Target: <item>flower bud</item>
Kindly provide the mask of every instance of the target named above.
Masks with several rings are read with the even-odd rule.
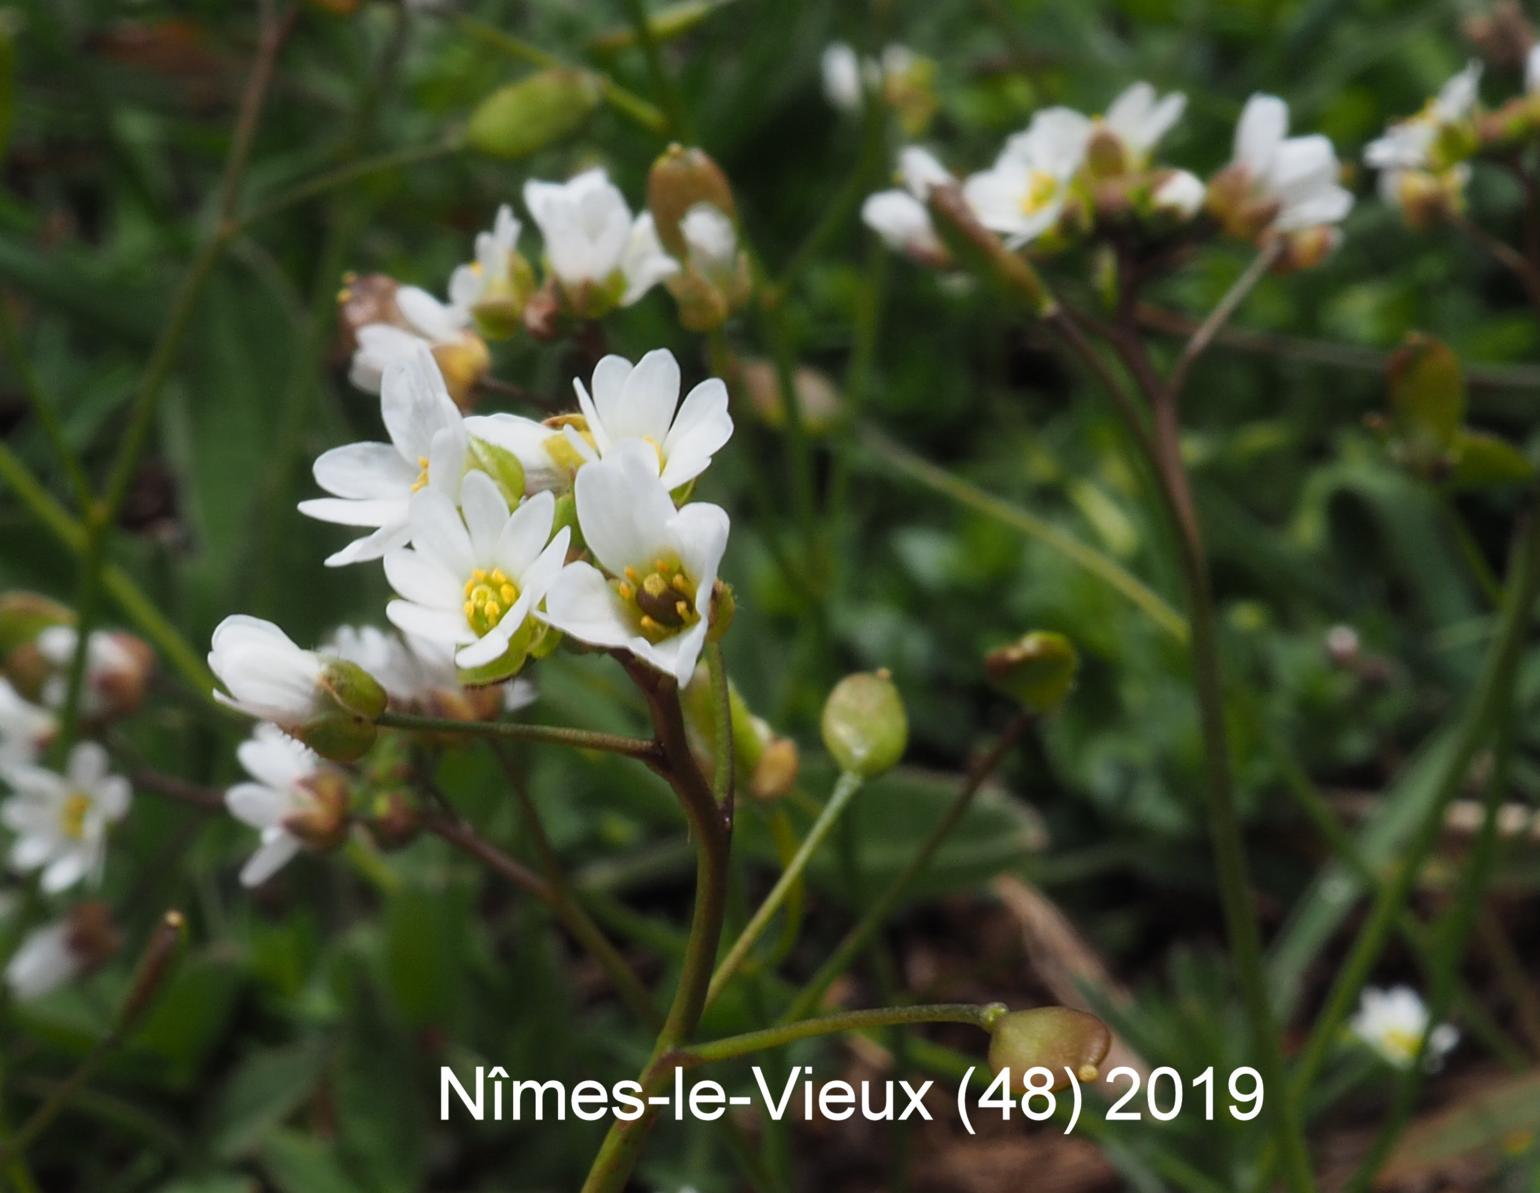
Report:
[[[469,453],[474,466],[491,477],[511,509],[515,508],[525,497],[525,472],[521,462],[514,452],[471,435],[469,439]]]
[[[800,755],[795,741],[785,737],[773,737],[765,746],[757,764],[753,768],[749,783],[750,792],[756,799],[767,801],[778,799],[790,792],[794,786],[800,770]]]
[[[1457,168],[1436,173],[1422,170],[1397,171],[1391,184],[1393,199],[1408,227],[1417,232],[1425,232],[1459,216],[1465,210],[1464,188],[1467,171]]]
[[[1104,179],[1121,176],[1126,172],[1129,165],[1128,153],[1121,137],[1104,123],[1098,122],[1087,143],[1085,161],[1093,178]]]
[[[358,348],[357,332],[363,327],[381,323],[401,327],[405,322],[396,300],[399,284],[396,279],[379,273],[360,276],[350,271],[343,275],[343,284],[337,295],[341,349],[346,354],[350,354]]]
[[[1112,1037],[1108,1026],[1092,1014],[1060,1006],[1048,1006],[1007,1013],[993,1024],[988,1059],[991,1069],[997,1074],[1009,1070],[1013,1089],[1018,1094],[1026,1092],[1029,1071],[1040,1066],[1053,1074],[1053,1090],[1068,1086],[1072,1078],[1081,1082],[1094,1082],[1100,1077],[1099,1066],[1111,1049]]]
[[[371,837],[382,850],[391,851],[405,847],[417,838],[421,830],[422,817],[414,803],[400,790],[377,793],[373,800],[370,814],[364,823]]]
[[[462,410],[470,410],[475,404],[475,388],[491,368],[490,352],[484,340],[468,330],[455,339],[433,344],[431,350],[450,395]]]
[[[473,112],[466,126],[466,142],[471,148],[488,155],[508,159],[520,158],[562,139],[577,130],[601,102],[602,92],[598,79],[589,71],[563,67],[541,70],[490,94]]]
[[[523,309],[523,320],[525,331],[536,341],[549,343],[558,340],[562,334],[562,318],[564,311],[561,293],[553,278],[531,293]]]
[[[736,614],[736,602],[734,592],[731,585],[718,578],[713,585],[710,600],[708,641],[719,642],[725,636]]]
[[[327,657],[318,680],[320,687],[342,711],[372,722],[384,712],[388,701],[387,693],[377,680],[357,664],[341,658]]]
[[[69,608],[43,595],[25,591],[11,591],[0,594],[0,660],[5,659],[13,650],[32,643],[43,630],[52,626],[73,624],[75,616]]]
[[[347,776],[338,770],[323,767],[303,780],[303,785],[312,795],[312,807],[289,816],[283,822],[283,828],[310,848],[319,851],[327,851],[340,845],[346,837],[349,817],[350,785]]]
[[[1200,178],[1186,170],[1174,169],[1163,171],[1157,177],[1151,193],[1151,202],[1156,213],[1184,222],[1193,218],[1203,209],[1205,198],[1205,186]]]
[[[688,246],[681,225],[687,212],[698,204],[708,204],[730,219],[737,217],[731,185],[718,165],[706,152],[698,148],[685,148],[676,143],[671,145],[653,163],[647,180],[647,201],[660,242],[671,255],[682,261],[688,258]]]
[[[1284,274],[1313,268],[1324,262],[1341,242],[1341,231],[1334,227],[1321,225],[1313,227],[1292,230],[1281,235],[1281,250],[1271,266],[1273,273]]]
[[[111,909],[106,903],[95,900],[81,903],[71,908],[65,917],[67,948],[83,973],[94,970],[113,958],[121,948],[122,938],[114,920]]]
[[[180,955],[186,934],[186,920],[179,911],[171,910],[166,913],[152,934],[142,954],[129,991],[118,1012],[116,1030],[119,1035],[132,1031],[153,1005]]]
[[[812,435],[825,435],[835,426],[841,415],[840,394],[836,385],[826,374],[810,366],[798,365],[793,372],[792,383],[798,405],[799,420],[805,433]],[[775,366],[764,359],[746,358],[740,361],[736,379],[748,397],[752,410],[765,425],[776,430],[785,428],[787,415],[781,383]]]
[[[731,312],[727,294],[710,280],[697,273],[687,271],[673,274],[664,284],[675,300],[681,326],[686,330],[700,334],[712,331],[726,322]]]
[[[845,677],[832,690],[823,709],[821,727],[825,746],[842,770],[870,779],[892,768],[901,758],[907,745],[908,725],[905,707],[889,672],[884,669],[870,673],[857,673]]]
[[[1226,234],[1237,239],[1255,241],[1271,226],[1278,213],[1279,205],[1276,200],[1260,199],[1256,196],[1251,176],[1245,168],[1237,164],[1225,168],[1213,177],[1208,186],[1205,205],[1209,213],[1220,225]]]
[[[373,743],[376,735],[375,722],[385,709],[388,699],[386,692],[374,677],[356,664],[338,658],[327,658],[317,681],[318,690],[331,704],[332,708],[324,708],[299,724],[284,724],[284,729],[322,756],[340,762],[349,762],[361,757]]]
[[[985,656],[985,667],[991,681],[998,689],[1017,700],[1026,711],[1039,714],[1054,712],[1059,708],[1073,686],[1079,663],[1078,654],[1070,640],[1062,634],[1046,631],[1035,631],[1027,634],[1011,644],[994,649]]]

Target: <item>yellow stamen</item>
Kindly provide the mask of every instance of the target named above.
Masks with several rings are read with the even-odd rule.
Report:
[[[86,819],[93,805],[93,799],[87,794],[75,792],[66,797],[60,810],[60,827],[65,836],[75,840],[83,839]]]
[[[425,456],[418,456],[419,475],[411,486],[411,491],[416,493],[428,485],[429,475],[429,458]]]
[[[519,598],[519,586],[498,567],[488,571],[482,568],[475,568],[464,586],[465,601],[463,607],[467,623],[480,637],[496,626]]]
[[[1020,200],[1020,207],[1024,215],[1034,215],[1050,204],[1056,196],[1059,188],[1058,180],[1050,173],[1040,170],[1033,170],[1029,172],[1026,190]]]

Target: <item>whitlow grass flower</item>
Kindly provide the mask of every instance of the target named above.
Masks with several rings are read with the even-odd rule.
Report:
[[[1428,1032],[1430,1017],[1426,1004],[1412,988],[1403,985],[1388,989],[1366,988],[1362,994],[1359,1008],[1349,1025],[1352,1032],[1390,1064],[1399,1068],[1409,1068],[1415,1061],[1423,1035]],[[1450,1024],[1439,1024],[1432,1029],[1425,1054],[1425,1064],[1430,1071],[1440,1067],[1444,1058],[1457,1044],[1460,1033]]]
[[[672,491],[690,483],[703,473],[734,432],[727,390],[721,379],[709,378],[695,385],[680,403],[681,371],[671,351],[660,349],[648,353],[635,364],[615,354],[601,358],[592,375],[592,391],[573,379],[581,414],[561,416],[543,423],[506,413],[469,419],[467,424],[475,436],[516,456],[523,469],[527,492],[568,489],[580,468],[636,442],[645,445],[666,487]]]
[[[350,364],[349,379],[358,389],[378,393],[387,367],[419,346],[431,348],[457,346],[464,342],[470,321],[468,311],[452,303],[444,303],[419,286],[402,285],[394,293],[394,306],[398,321],[370,323],[356,331],[357,346]]]
[[[1181,117],[1186,107],[1185,94],[1175,92],[1160,96],[1152,85],[1140,80],[1123,90],[1113,101],[1096,125],[1116,137],[1125,153],[1123,164],[1126,168],[1142,168],[1159,142]]]
[[[623,649],[682,684],[687,683],[707,639],[713,590],[729,533],[729,516],[717,506],[693,502],[677,510],[646,446],[636,443],[580,470],[574,486],[580,531],[599,567],[576,561],[561,572],[547,596],[545,620],[577,640],[599,647]]]
[[[462,488],[463,517],[443,495],[429,490],[414,498],[411,511],[411,545],[385,556],[386,575],[400,598],[389,603],[386,615],[403,632],[453,648],[455,663],[467,677],[485,683],[514,674],[538,643],[542,626],[531,618],[563,564],[571,532],[566,526],[552,535],[556,499],[548,491],[528,498],[511,511],[497,486],[481,472],[467,475]]]
[[[1288,137],[1288,105],[1278,97],[1258,94],[1248,100],[1236,129],[1232,163],[1210,187],[1209,206],[1232,234],[1252,239],[1270,231],[1283,233],[1341,222],[1352,208],[1353,196],[1338,183],[1339,165],[1331,141],[1319,134]]]
[[[24,937],[6,965],[3,978],[13,997],[21,1003],[42,998],[102,964],[119,950],[121,939],[108,907],[99,901],[87,901],[76,905],[57,920],[35,929]]]
[[[7,766],[30,764],[53,737],[58,728],[55,714],[24,699],[7,679],[0,678],[0,774]]]
[[[490,335],[507,336],[515,330],[518,316],[532,284],[528,265],[517,251],[517,244],[522,226],[509,205],[503,204],[497,211],[492,229],[478,233],[474,241],[475,254],[472,261],[456,267],[448,281],[449,306],[464,314]]]
[[[81,742],[70,751],[63,774],[35,765],[11,766],[4,775],[14,794],[0,806],[0,819],[15,835],[9,862],[23,872],[41,871],[41,888],[51,894],[68,888],[86,878],[98,879],[104,862],[108,828],[126,815],[132,794],[127,780],[110,772],[106,751],[96,742]]]
[[[1473,122],[1482,68],[1474,60],[1446,82],[1418,114],[1390,125],[1384,134],[1365,147],[1365,162],[1380,171],[1379,191],[1383,200],[1402,211],[1414,226],[1425,226],[1439,216],[1460,210],[1471,171],[1467,159],[1476,149],[1477,141]]]
[[[836,42],[827,46],[821,55],[820,66],[824,95],[833,107],[846,112],[858,111],[862,105],[864,83],[875,85],[880,82],[881,68],[877,63],[862,59],[849,44]]]
[[[381,412],[390,443],[356,443],[330,449],[317,458],[313,470],[317,484],[333,496],[302,501],[297,508],[307,516],[332,523],[370,528],[370,532],[325,559],[329,567],[377,559],[406,542],[408,535],[408,508],[413,494],[430,487],[457,503],[470,442],[465,422],[427,348],[414,343],[388,365],[381,389]]]
[[[260,845],[246,862],[239,877],[244,886],[254,887],[268,880],[306,845],[321,849],[340,843],[346,827],[346,793],[340,773],[324,765],[315,753],[271,725],[258,725],[251,738],[238,747],[237,758],[252,780],[235,784],[225,794],[226,807],[235,818],[260,831]]]
[[[1010,138],[991,169],[970,176],[964,184],[964,195],[982,225],[1004,236],[1013,249],[1034,240],[1055,226],[1063,213],[1075,175],[1082,167],[1093,126],[1089,118],[1066,107],[1053,107],[1037,113],[1026,130]]]
[[[625,199],[603,169],[595,168],[582,173],[562,184],[530,179],[524,186],[525,203],[543,236],[546,263],[575,309],[584,314],[598,314],[616,304],[627,305],[636,301],[652,286],[677,270],[678,265],[661,248],[649,213],[633,218]]]
[[[80,711],[88,718],[128,715],[139,705],[153,665],[153,656],[146,644],[134,636],[119,631],[99,630],[91,632],[88,639]],[[63,708],[68,692],[68,673],[77,650],[78,634],[72,625],[56,625],[42,629],[35,641],[39,654],[54,669],[44,682],[40,693],[43,703],[53,709]]]
[[[867,197],[862,206],[862,220],[892,248],[926,264],[941,264],[947,260],[948,254],[936,231],[926,204],[932,189],[938,186],[954,185],[958,181],[933,154],[920,146],[907,146],[900,153],[898,177],[903,187],[875,193]]]

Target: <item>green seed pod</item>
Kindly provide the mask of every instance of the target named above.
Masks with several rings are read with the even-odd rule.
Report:
[[[1081,1082],[1096,1081],[1100,1074],[1099,1066],[1110,1050],[1112,1039],[1108,1026],[1092,1014],[1060,1006],[1048,1006],[1007,1013],[994,1023],[987,1061],[995,1074],[1010,1070],[1012,1088],[1018,1093],[1026,1092],[1027,1073],[1035,1067],[1045,1068],[1054,1074],[1054,1090],[1070,1084],[1071,1074]]]
[[[998,689],[1017,700],[1026,711],[1039,714],[1053,712],[1061,705],[1071,689],[1078,669],[1078,654],[1070,640],[1061,634],[1035,630],[1014,642],[991,651],[985,657],[985,667],[991,681]]]
[[[492,93],[472,113],[465,132],[468,146],[491,156],[509,159],[520,158],[568,136],[579,128],[603,98],[600,86],[592,72],[569,68],[552,68],[538,72]]]
[[[880,670],[873,673],[856,673],[841,680],[830,693],[823,710],[821,726],[825,746],[842,770],[870,779],[892,768],[901,758],[907,745],[908,725],[905,707],[888,671]]]
[[[357,664],[338,658],[327,658],[319,680],[320,688],[334,700],[341,711],[372,722],[384,712],[388,701],[387,693],[375,678]]]
[[[182,950],[186,935],[186,920],[178,910],[167,911],[154,931],[142,955],[127,996],[119,1009],[115,1029],[120,1036],[132,1031],[150,1009],[163,988]]]

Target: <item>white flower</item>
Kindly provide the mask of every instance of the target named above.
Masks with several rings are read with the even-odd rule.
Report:
[[[245,615],[230,615],[214,629],[207,664],[229,693],[215,689],[213,698],[254,717],[287,726],[302,724],[326,708],[319,688],[325,663],[317,653],[300,648],[274,623]]]
[[[907,146],[900,153],[899,176],[904,188],[875,193],[865,200],[862,210],[863,221],[892,248],[922,259],[936,259],[944,256],[945,250],[936,232],[926,205],[931,191],[935,187],[955,184],[957,180],[933,154],[919,146]]]
[[[1271,227],[1280,232],[1340,222],[1352,208],[1353,195],[1338,184],[1339,166],[1330,140],[1320,134],[1288,137],[1288,107],[1277,97],[1258,94],[1248,99],[1235,134],[1233,165],[1243,171],[1257,197],[1277,205]]]
[[[1147,158],[1158,142],[1180,118],[1185,109],[1186,97],[1181,93],[1171,93],[1159,98],[1154,87],[1147,82],[1139,81],[1129,86],[1115,98],[1103,119],[1104,125],[1118,136],[1125,146],[1139,159]]]
[[[449,306],[468,317],[477,305],[505,290],[509,284],[521,225],[508,204],[499,206],[492,230],[478,233],[475,239],[475,257],[473,263],[459,265],[452,273],[448,285]]]
[[[1152,193],[1152,201],[1157,209],[1182,219],[1192,218],[1203,208],[1206,195],[1206,188],[1202,180],[1190,172],[1178,169],[1169,171]]]
[[[247,860],[239,877],[244,886],[253,887],[263,883],[295,856],[304,842],[286,827],[293,818],[315,812],[319,806],[315,791],[308,781],[325,769],[317,755],[273,725],[257,725],[252,737],[238,747],[237,758],[253,781],[238,783],[226,791],[226,807],[234,817],[261,832],[260,848]]]
[[[6,966],[4,976],[13,996],[19,1001],[25,1002],[41,998],[74,979],[84,969],[84,958],[71,946],[72,924],[67,918],[31,932],[21,943]]]
[[[1434,159],[1441,130],[1446,126],[1469,119],[1475,109],[1482,67],[1474,60],[1442,86],[1439,92],[1417,115],[1390,125],[1384,133],[1365,148],[1365,163],[1382,172],[1379,179],[1379,192],[1385,201],[1397,207],[1405,206],[1406,184],[1419,182],[1427,184],[1432,180],[1416,177],[1426,172],[1433,172],[1437,178],[1432,187],[1452,198],[1457,198],[1470,178],[1470,166],[1463,161],[1441,166]],[[1416,188],[1425,194],[1430,193],[1428,185]]]
[[[138,672],[139,662],[117,634],[107,631],[93,631],[88,638],[85,681],[82,691],[81,711],[88,717],[100,715],[107,706],[105,693],[117,676]],[[41,630],[35,641],[39,652],[56,670],[44,683],[41,694],[44,703],[51,708],[60,708],[66,700],[68,684],[67,669],[72,665],[78,639],[75,629],[67,625],[54,625]]]
[[[623,306],[636,301],[653,285],[676,270],[678,265],[663,252],[648,212],[634,219],[623,195],[601,168],[587,170],[565,183],[527,180],[524,190],[525,203],[544,237],[544,251],[551,270],[564,286],[575,289],[588,285],[600,288],[616,287]]]
[[[1453,123],[1468,118],[1474,111],[1479,95],[1479,85],[1483,69],[1479,60],[1471,59],[1462,70],[1445,82],[1431,103],[1431,114],[1435,121],[1442,123]]]
[[[1526,56],[1525,65],[1525,89],[1527,93],[1534,94],[1540,91],[1540,42],[1531,48]]]
[[[98,743],[84,741],[72,748],[63,774],[32,765],[10,767],[4,776],[15,792],[0,808],[0,820],[17,835],[10,853],[11,865],[22,871],[42,870],[41,887],[50,894],[61,891],[89,876],[98,878],[105,859],[105,844],[108,827],[126,814],[132,794],[127,779],[109,773],[107,753]]]
[[[1085,116],[1066,108],[1054,107],[1039,112],[1025,131],[1010,138],[992,169],[968,177],[963,193],[982,225],[1005,236],[1009,245],[1017,248],[1051,229],[1060,217],[1073,178],[1082,165],[1093,123]]]
[[[395,304],[403,324],[379,323],[364,325],[356,333],[357,345],[350,364],[349,379],[354,386],[368,392],[379,392],[386,369],[394,361],[406,356],[416,347],[459,343],[464,339],[469,319],[467,312],[452,304],[445,304],[426,291],[416,286],[401,286],[395,293]]]
[[[496,485],[482,472],[467,475],[462,492],[463,519],[444,495],[428,490],[415,497],[411,511],[411,547],[396,550],[385,557],[386,575],[400,598],[389,603],[386,615],[403,632],[455,648],[455,664],[468,670],[486,667],[508,653],[563,565],[571,532],[565,526],[552,538],[555,498],[547,491],[522,501],[512,513]]]
[[[1414,1063],[1420,1043],[1429,1023],[1428,1009],[1417,993],[1406,985],[1387,989],[1367,988],[1363,991],[1359,1009],[1350,1023],[1350,1030],[1394,1066],[1405,1069]],[[1429,1036],[1425,1062],[1429,1070],[1437,1069],[1458,1041],[1459,1032],[1448,1023],[1434,1026]]]
[[[690,207],[680,221],[679,229],[686,245],[688,264],[692,270],[720,285],[726,286],[734,283],[739,268],[739,259],[737,230],[731,218],[719,208],[707,202],[698,202]]]
[[[391,443],[354,443],[326,451],[314,463],[314,479],[333,497],[305,500],[298,505],[302,514],[324,521],[374,529],[326,559],[328,567],[376,559],[406,542],[408,504],[414,493],[428,486],[445,493],[451,501],[457,501],[468,448],[466,426],[427,347],[417,342],[387,366],[381,389],[381,413]]]
[[[668,350],[651,351],[635,364],[614,354],[601,359],[593,372],[591,395],[578,378],[573,380],[582,416],[563,418],[557,428],[514,415],[500,414],[466,420],[474,436],[516,455],[524,469],[527,492],[566,488],[578,469],[637,440],[647,445],[667,488],[672,490],[700,476],[733,432],[726,387],[720,379],[710,378],[699,383],[679,402],[681,379],[678,363]]]
[[[578,472],[575,489],[579,525],[588,547],[604,572],[584,561],[568,565],[548,593],[545,620],[580,641],[596,646],[624,649],[683,684],[687,683],[705,644],[712,592],[729,533],[729,516],[717,506],[695,502],[677,510],[645,447],[633,445]]]
[[[6,679],[0,677],[0,771],[9,766],[32,763],[57,730],[57,721],[54,714],[25,700]]]
[[[856,111],[862,106],[863,81],[878,82],[881,71],[877,65],[868,61],[864,62],[847,43],[833,43],[825,48],[821,58],[821,70],[824,93],[831,105],[842,111]]]

